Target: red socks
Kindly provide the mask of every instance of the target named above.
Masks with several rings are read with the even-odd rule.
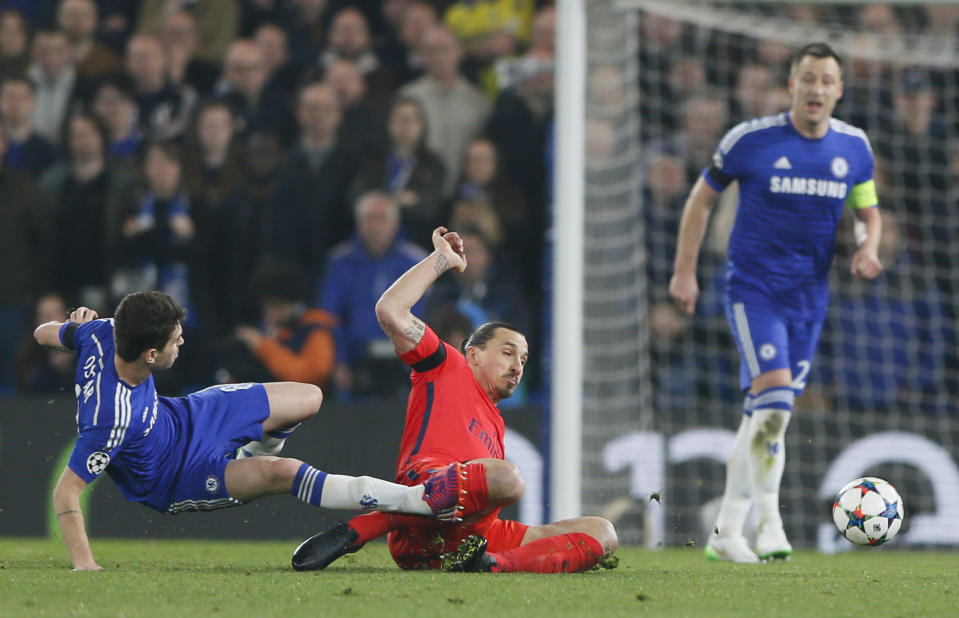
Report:
[[[595,565],[604,554],[601,544],[594,538],[584,533],[570,533],[540,539],[510,550],[489,554],[498,564],[492,568],[492,572],[506,572],[571,573],[585,571]]]

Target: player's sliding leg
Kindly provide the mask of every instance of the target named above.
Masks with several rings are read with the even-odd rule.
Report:
[[[759,561],[756,555],[749,547],[743,532],[744,524],[752,503],[753,493],[753,482],[749,460],[749,436],[750,432],[753,395],[747,394],[744,401],[744,413],[735,438],[731,454],[727,462],[725,488],[715,527],[705,548],[705,555],[712,560],[723,560],[742,563],[755,563]]]
[[[492,459],[481,459],[462,464],[454,463],[440,469],[433,469],[423,486],[448,487],[452,469],[456,471],[455,477],[462,481],[456,496],[455,513],[469,521],[479,518],[495,509],[518,501],[524,490],[524,483],[517,467],[509,462]],[[424,524],[421,518],[385,513],[369,513],[354,517],[346,523],[339,523],[315,535],[300,545],[294,552],[292,562],[296,570],[321,570],[343,555],[354,552],[368,542],[384,535],[391,531]],[[441,495],[443,491],[433,490],[432,494]]]
[[[478,536],[466,537],[456,552],[444,556],[441,569],[450,572],[510,572],[571,573],[589,570],[618,548],[618,540],[611,522],[599,517],[582,517],[529,528],[520,546],[500,551],[489,552],[485,538]]]
[[[756,394],[749,434],[749,458],[753,489],[753,500],[757,510],[758,530],[756,553],[761,560],[788,558],[793,551],[785,534],[779,508],[779,491],[785,463],[785,448],[784,437],[792,412],[795,396],[793,389],[787,386],[771,387]]]
[[[259,440],[251,441],[237,450],[236,458],[239,459],[261,455],[279,455],[287,438],[298,428],[302,421],[316,414],[322,403],[322,391],[314,385],[291,382],[264,383],[270,407],[270,414],[263,424],[263,437]]]

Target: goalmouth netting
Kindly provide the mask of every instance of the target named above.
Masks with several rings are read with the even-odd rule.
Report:
[[[715,207],[699,263],[700,301],[694,318],[679,315],[667,295],[682,203],[725,131],[741,121],[787,110],[791,102],[786,86],[791,53],[806,42],[829,41],[844,59],[845,93],[834,115],[867,131],[876,157],[876,180],[884,222],[881,258],[887,270],[874,282],[855,281],[847,273],[857,236],[850,216],[843,217],[831,280],[832,301],[819,349],[787,433],[787,462],[782,488],[783,520],[794,545],[832,551],[846,547],[831,523],[830,509],[836,490],[857,476],[881,476],[898,487],[907,505],[904,531],[895,546],[959,545],[959,529],[948,521],[959,508],[959,421],[956,325],[959,295],[959,7],[943,4],[713,2],[587,1],[583,336],[582,511],[613,518],[624,543],[701,546],[712,526],[724,479],[724,465],[741,412],[737,353],[723,313],[722,284],[728,235],[736,209],[735,187],[726,190]]]

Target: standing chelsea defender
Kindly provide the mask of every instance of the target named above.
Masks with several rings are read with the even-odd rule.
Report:
[[[432,233],[434,252],[406,272],[380,297],[375,308],[378,321],[402,360],[412,368],[412,381],[398,463],[396,482],[413,485],[430,476],[446,474],[460,478],[459,488],[468,490],[457,507],[464,519],[462,523],[440,523],[418,518],[380,513],[365,514],[336,525],[305,541],[293,554],[293,567],[299,570],[316,570],[386,533],[394,561],[403,569],[442,569],[447,571],[540,572],[575,572],[587,570],[615,551],[618,541],[612,524],[601,517],[579,517],[536,527],[497,518],[501,507],[520,500],[525,486],[517,466],[504,460],[504,421],[496,404],[514,393],[521,380],[528,353],[527,339],[511,325],[499,322],[483,324],[469,336],[460,351],[440,340],[431,328],[411,313],[411,309],[439,276],[451,269],[461,273],[467,266],[461,236],[440,226]]]
[[[682,310],[692,315],[699,291],[696,278],[696,263],[710,211],[718,193],[735,180],[739,180],[739,206],[730,236],[725,301],[727,318],[741,355],[741,388],[746,392],[742,418],[728,463],[725,490],[716,526],[705,549],[708,558],[747,563],[787,557],[792,553],[779,512],[779,491],[784,465],[784,437],[795,399],[804,389],[828,305],[828,273],[833,257],[836,231],[844,206],[850,206],[865,225],[865,239],[851,259],[852,274],[871,280],[882,270],[877,255],[881,226],[873,175],[873,154],[865,132],[830,116],[843,91],[841,60],[827,44],[813,43],[801,48],[793,58],[788,84],[793,104],[788,112],[743,123],[730,130],[719,144],[711,167],[706,169],[691,190],[681,221],[670,294]],[[758,514],[758,537],[754,553],[743,536],[744,519],[753,504]]]
[[[462,492],[447,475],[424,476],[422,485],[404,486],[373,478],[328,474],[296,459],[276,457],[288,436],[304,420],[318,412],[323,395],[317,386],[290,382],[262,384],[247,383],[216,386],[180,398],[158,397],[151,372],[171,368],[184,341],[181,324],[186,312],[171,297],[159,292],[136,292],[122,299],[113,319],[98,319],[96,312],[82,306],[72,313],[68,322],[48,322],[36,328],[36,341],[51,348],[75,350],[78,356],[76,383],[78,436],[72,454],[53,492],[53,506],[75,570],[101,570],[94,559],[80,508],[80,495],[89,483],[107,471],[126,498],[164,513],[211,510],[241,504],[265,495],[291,493],[307,503],[330,509],[391,511],[455,519]]]

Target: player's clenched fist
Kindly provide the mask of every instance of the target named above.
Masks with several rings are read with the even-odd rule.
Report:
[[[70,314],[70,321],[76,323],[80,324],[88,322],[98,318],[97,312],[89,308],[80,306]]]
[[[446,227],[440,226],[433,231],[432,238],[434,247],[439,255],[448,262],[449,267],[458,272],[463,272],[466,268],[467,264],[463,242],[458,233],[448,231]]]

